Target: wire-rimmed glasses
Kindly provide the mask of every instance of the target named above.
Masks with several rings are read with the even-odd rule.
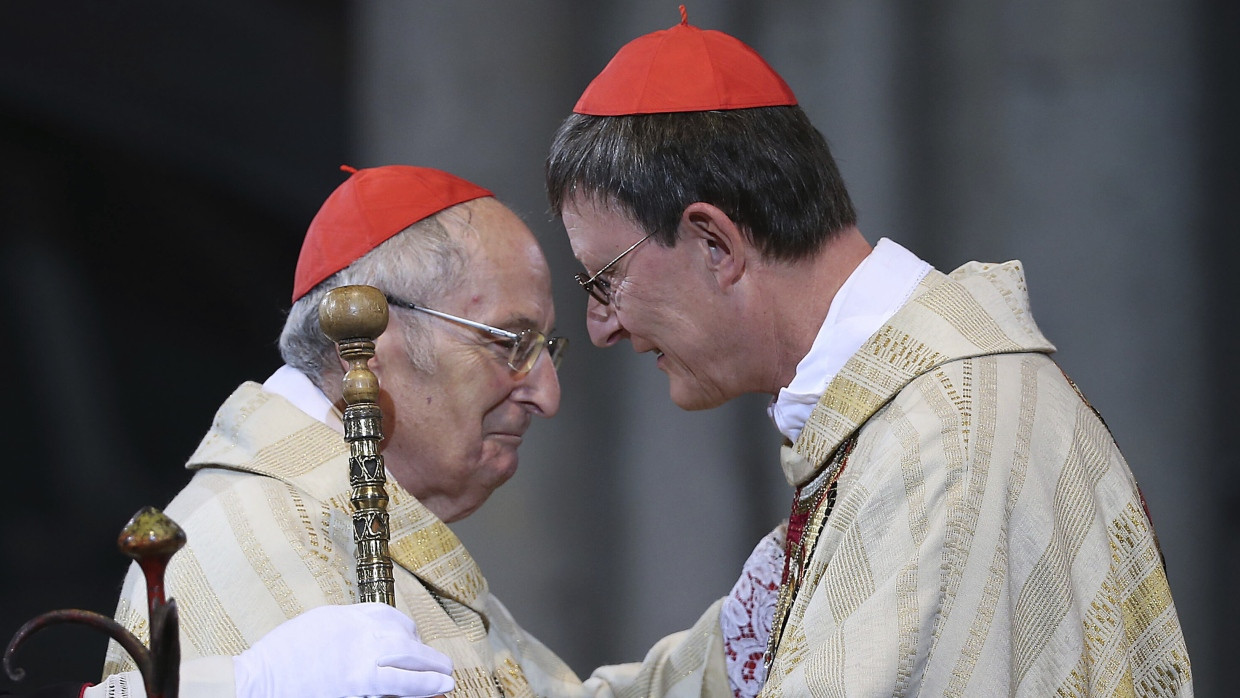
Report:
[[[602,305],[610,305],[611,299],[611,282],[601,276],[645,241],[656,234],[652,232],[641,239],[622,252],[614,259],[591,276],[585,273],[578,273],[574,275],[575,279],[586,292]]]
[[[548,337],[538,330],[529,329],[513,332],[436,310],[387,295],[389,304],[408,309],[423,312],[442,319],[479,330],[501,339],[501,343],[509,347],[508,367],[519,374],[528,373],[534,366],[541,351],[545,347],[554,367],[558,370],[568,343],[567,337]]]

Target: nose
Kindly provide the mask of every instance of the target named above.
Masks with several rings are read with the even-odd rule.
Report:
[[[537,358],[533,367],[522,379],[522,384],[517,393],[518,398],[530,407],[531,411],[538,416],[551,417],[557,413],[560,405],[561,392],[557,371],[548,353],[544,350]]]
[[[614,345],[627,336],[627,332],[621,324],[613,306],[602,304],[592,297],[588,298],[586,312],[586,320],[587,330],[594,345],[604,348]]]

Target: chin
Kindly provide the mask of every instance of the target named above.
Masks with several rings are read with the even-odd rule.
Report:
[[[519,460],[515,450],[510,454],[505,454],[494,459],[487,468],[492,475],[492,482],[490,488],[492,491],[505,483],[514,476],[518,468]]]
[[[441,518],[442,522],[447,524],[454,523],[468,517],[479,509],[486,502],[485,498],[476,503],[459,509],[452,514]]]
[[[673,403],[678,407],[687,411],[697,411],[715,408],[725,403],[728,400],[717,395],[698,390],[691,390],[672,382],[669,388],[669,395]]]

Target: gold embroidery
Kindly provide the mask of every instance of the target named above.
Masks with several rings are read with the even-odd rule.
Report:
[[[854,612],[874,592],[875,586],[873,571],[865,549],[864,542],[857,528],[853,527],[844,536],[832,559],[833,564],[837,565],[835,579],[836,583],[823,588],[822,592],[830,607],[833,616],[841,622]],[[817,588],[818,578],[802,580],[801,586],[811,589]],[[806,554],[806,566],[813,551],[811,546]],[[820,568],[817,573],[821,574],[824,570]]]
[[[966,338],[987,353],[1020,350],[1024,348],[1008,336],[999,325],[964,286],[956,284],[942,284],[932,291],[917,297],[913,300],[949,323],[962,337]]]
[[[198,656],[205,656],[219,654],[236,655],[248,648],[249,644],[227,612],[225,607],[212,587],[193,549],[188,546],[177,553],[170,563],[168,586],[169,596],[177,600],[182,640],[188,639]]]
[[[509,656],[505,656],[500,666],[495,673],[496,682],[499,684],[502,694],[511,698],[523,698],[528,697],[533,698],[534,694],[520,666]]]
[[[115,619],[119,624],[128,629],[145,645],[149,644],[149,624],[145,605],[140,609],[133,608],[128,597],[122,596],[119,601]],[[132,657],[114,640],[109,640],[103,673],[104,677],[115,674],[136,670],[137,666]],[[131,578],[137,573],[133,571]]]
[[[316,422],[258,450],[252,462],[252,466],[256,471],[269,474],[282,479],[291,479],[310,473],[322,464],[325,454],[347,456],[348,448],[341,437],[330,429],[323,429],[321,424]],[[342,479],[347,476],[342,473]]]
[[[926,484],[919,446],[920,436],[903,411],[894,403],[884,411],[884,418],[891,427],[900,447],[900,462],[905,496],[909,509],[908,517],[909,521],[910,535],[915,545],[920,546],[925,540],[928,533],[928,518],[926,506]]]
[[[917,567],[914,562],[899,571],[896,578],[897,619],[899,642],[899,657],[895,683],[896,689],[893,693],[897,695],[905,695],[909,693],[909,685],[917,653],[919,622],[919,608],[917,594]]]
[[[285,618],[292,618],[303,613],[305,609],[268,556],[264,545],[255,534],[251,520],[243,509],[240,496],[231,491],[231,483],[224,481],[212,481],[211,488],[217,495],[214,499],[224,509],[230,530],[252,569],[279,607]],[[276,493],[286,491],[287,485],[279,481],[264,478],[259,484],[267,500],[267,505],[273,514],[277,514],[277,522],[282,524],[282,529],[287,537],[288,527],[279,517],[287,517],[287,502],[273,503],[273,496],[277,502],[281,499]]]
[[[983,587],[969,631],[951,675],[951,680],[945,692],[946,696],[964,696],[981,655],[1005,585],[1008,567],[1007,546],[1007,532],[1005,528],[999,532],[986,581]],[[978,422],[974,451],[971,457],[973,476],[964,502],[966,515],[963,526],[970,536],[977,528],[987,475],[990,471],[993,452],[993,441],[997,420],[997,403],[992,400],[980,400],[980,410],[975,416]],[[1008,358],[985,357],[969,362],[976,363],[980,393],[984,395],[996,395],[998,380],[998,361]],[[1014,467],[1023,467],[1022,463],[1013,463]],[[1028,425],[1021,425],[1020,429],[1027,429]],[[1020,485],[1016,485],[1018,495]]]
[[[453,696],[502,696],[501,689],[494,678],[484,668],[476,667],[454,667],[453,676],[456,683],[456,687],[453,692]]]
[[[959,590],[970,549],[986,472],[967,469],[967,427],[971,405],[961,403],[961,395],[971,392],[971,386],[966,389],[959,387],[943,369],[934,373],[934,379],[919,382],[922,397],[933,412],[940,427],[943,462],[940,466],[945,474],[946,528],[944,532],[940,616],[950,616]],[[972,358],[957,363],[964,378],[971,380]],[[931,652],[937,647],[941,625],[935,624]],[[971,480],[976,476],[981,478],[981,484]]]
[[[1023,678],[1051,639],[1073,602],[1070,584],[1072,565],[1090,529],[1097,507],[1092,493],[1109,466],[1106,455],[1098,449],[1101,425],[1095,419],[1077,419],[1067,458],[1056,486],[1053,503],[1054,523],[1049,544],[1031,572],[1016,601],[1016,617],[1026,619],[1025,623],[1014,629],[1014,672],[1017,683]]]
[[[1181,688],[1191,682],[1191,672],[1174,612],[1169,588],[1142,513],[1135,503],[1130,502],[1108,526],[1111,554],[1111,565],[1099,591],[1082,618],[1084,645],[1078,669],[1058,691],[1061,696],[1101,694],[1166,696],[1178,695]]]
[[[781,586],[773,618],[771,635],[768,641],[765,662],[768,674],[780,644],[780,637],[784,630],[793,603],[801,586],[803,573],[815,549],[818,538],[833,507],[836,483],[857,441],[853,437],[841,445],[828,465],[812,480],[799,490],[793,509],[794,515],[809,515],[799,540],[795,541],[789,536],[785,560],[787,577]]]

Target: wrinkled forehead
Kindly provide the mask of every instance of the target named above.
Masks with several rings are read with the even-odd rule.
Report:
[[[447,213],[443,223],[460,237],[466,256],[465,271],[453,294],[468,307],[484,309],[501,316],[528,317],[541,325],[554,321],[549,265],[535,237],[518,216],[494,199],[481,199]]]

